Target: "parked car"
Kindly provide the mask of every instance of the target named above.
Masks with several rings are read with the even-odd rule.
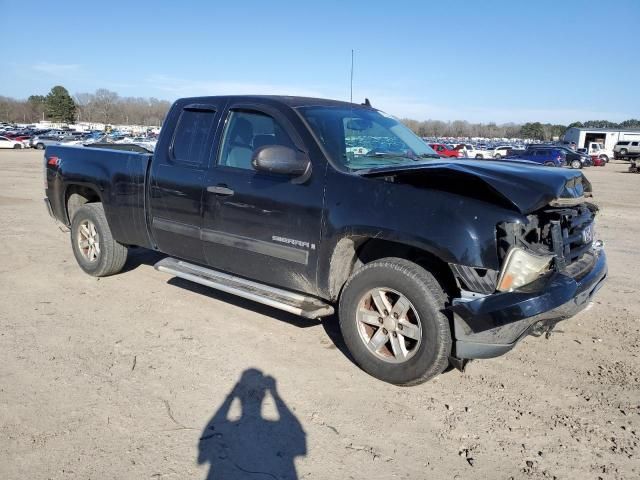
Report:
[[[452,148],[446,145],[438,143],[428,144],[440,157],[460,158],[464,156],[463,152],[457,148]]]
[[[155,249],[170,256],[156,263],[157,270],[312,319],[337,313],[344,341],[358,365],[375,377],[396,384],[417,384],[436,376],[451,363],[461,368],[468,359],[498,357],[530,333],[540,334],[586,307],[606,278],[607,268],[603,245],[592,237],[597,207],[584,199],[592,187],[580,171],[544,168],[524,162],[447,161],[391,116],[365,105],[319,99],[271,96],[229,96],[180,99],[169,110],[154,154],[50,145],[45,152],[46,204],[55,220],[71,231],[71,246],[80,268],[96,277],[118,273],[125,264],[129,245]]]
[[[614,158],[614,154],[613,150],[609,150],[605,149],[604,144],[595,142],[589,142],[588,147],[588,152],[589,156],[596,156],[608,162],[612,158]]]
[[[492,155],[494,159],[498,159],[498,160],[509,155],[513,149],[513,147],[506,145],[502,145],[504,146],[499,146],[494,148],[491,152]]]
[[[515,157],[522,159],[542,164],[546,166],[559,167],[565,166],[566,162],[566,153],[561,148],[532,148],[528,149]]]
[[[39,150],[44,150],[47,146],[60,144],[62,138],[59,136],[43,135],[41,136],[36,136],[31,138],[29,142],[30,146]]]
[[[553,148],[562,150],[565,154],[566,158],[566,164],[572,168],[577,169],[588,167],[593,165],[593,161],[591,157],[585,153],[580,153],[565,145],[532,145],[528,148],[529,150],[543,148]]]
[[[488,159],[492,158],[491,151],[485,149],[481,149],[478,147],[471,145],[466,145],[464,154],[469,158],[482,159]]]
[[[640,156],[640,141],[620,141],[615,144],[613,151],[615,159],[626,159],[635,158]]]
[[[22,142],[9,138],[5,136],[0,136],[0,149],[20,149],[24,146]]]

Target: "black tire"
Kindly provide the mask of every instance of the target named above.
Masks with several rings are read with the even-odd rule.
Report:
[[[483,156],[480,154],[476,154],[475,158],[478,159],[483,159]]]
[[[609,161],[609,157],[606,155],[601,155],[600,158],[601,159],[605,161],[605,163],[608,163]]]
[[[339,304],[339,319],[341,331],[345,342],[357,364],[366,372],[383,381],[398,385],[413,385],[425,382],[439,374],[447,368],[452,342],[448,316],[443,313],[447,298],[443,290],[431,273],[415,263],[403,259],[390,257],[368,263],[354,273],[343,289]],[[391,363],[380,358],[369,349],[359,332],[357,312],[361,303],[371,289],[383,288],[393,290],[407,298],[412,304],[417,314],[414,321],[421,326],[420,342],[411,357],[399,363]]]
[[[498,153],[494,155],[494,159],[497,159],[498,160],[502,158],[502,155]]]
[[[13,146],[13,149],[21,149],[22,147],[21,145],[17,144]]]
[[[36,145],[36,149],[40,150],[44,150],[45,149],[45,145],[41,143],[37,143]]]
[[[556,165],[552,162],[546,162],[545,161],[544,166],[552,167],[555,167]]]
[[[620,157],[624,158],[627,155],[628,151],[629,150],[622,148],[624,149],[621,149],[619,153]]]
[[[121,271],[126,262],[128,249],[113,238],[101,203],[90,203],[84,205],[77,210],[73,216],[71,224],[71,242],[74,255],[80,267],[91,276],[102,277],[112,275]],[[97,234],[96,238],[99,246],[99,251],[94,259],[90,260],[80,244],[81,235],[80,230],[82,225],[86,226],[89,221],[95,228]]]
[[[580,160],[573,160],[571,163],[571,167],[574,169],[580,169],[582,168],[582,164]]]

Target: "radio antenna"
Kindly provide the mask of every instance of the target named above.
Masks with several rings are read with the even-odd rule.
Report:
[[[354,51],[352,48],[351,53],[351,62],[350,83],[350,103],[353,103],[353,85],[354,65]]]

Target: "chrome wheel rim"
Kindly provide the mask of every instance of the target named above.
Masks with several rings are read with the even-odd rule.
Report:
[[[379,359],[391,363],[402,363],[407,361],[417,353],[421,344],[422,336],[421,321],[413,304],[402,294],[394,290],[386,288],[376,288],[367,292],[359,302],[356,314],[356,319],[359,336],[362,341],[370,352]]]
[[[85,259],[90,262],[94,262],[98,260],[100,253],[99,235],[94,223],[89,220],[83,220],[79,226],[77,236],[77,243],[79,250]]]

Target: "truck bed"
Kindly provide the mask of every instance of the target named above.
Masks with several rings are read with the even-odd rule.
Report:
[[[72,191],[68,185],[95,185],[99,187],[98,194],[101,200],[114,237],[117,241],[126,244],[150,247],[151,243],[149,238],[145,208],[147,197],[146,181],[151,158],[151,154],[100,148],[87,148],[79,146],[55,146],[46,147],[45,158],[47,185],[47,193],[54,216],[66,226],[70,224],[66,207],[66,202]],[[51,161],[55,156],[58,160]]]

